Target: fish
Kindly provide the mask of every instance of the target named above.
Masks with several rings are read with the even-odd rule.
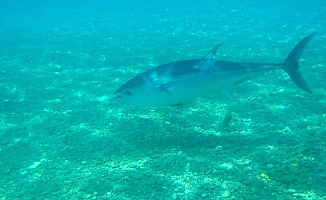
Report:
[[[181,105],[206,96],[221,93],[225,95],[231,99],[236,100],[232,93],[229,92],[231,88],[253,76],[269,71],[277,69],[283,69],[297,86],[305,92],[312,94],[304,79],[299,70],[299,64],[300,58],[304,50],[315,34],[311,33],[305,37],[295,46],[282,63],[268,63],[240,62],[217,60],[214,57],[217,51],[223,43],[217,45],[209,51],[200,59],[194,59],[184,60],[163,64],[143,72],[132,78],[115,91],[112,100],[120,103],[138,106],[153,107],[160,106]]]

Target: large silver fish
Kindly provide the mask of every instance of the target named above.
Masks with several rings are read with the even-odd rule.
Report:
[[[214,60],[213,57],[221,44],[217,45],[206,54],[203,58],[199,59],[187,60],[168,63],[155,67],[135,76],[123,85],[114,93],[115,97],[113,99],[122,103],[140,106],[159,106],[176,105],[185,103],[200,97],[221,92],[232,98],[232,96],[228,91],[229,88],[242,81],[254,75],[271,70],[278,69],[283,69],[290,77],[298,87],[308,93],[313,93],[306,84],[299,71],[299,60],[301,55],[305,48],[315,34],[310,34],[300,41],[294,48],[283,62],[278,64],[272,63],[258,63],[234,62],[219,60]]]

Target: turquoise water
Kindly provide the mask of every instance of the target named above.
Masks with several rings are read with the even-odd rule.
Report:
[[[54,1],[50,3],[40,1],[22,2],[0,1],[0,199],[190,199],[237,199],[249,200],[256,199],[308,199],[319,200],[326,199],[326,79],[326,2],[316,0],[300,1],[236,1],[174,2],[160,1],[112,2],[98,1],[94,3]],[[222,95],[218,94],[177,107],[148,108],[114,104],[109,101],[113,92],[136,74],[155,66],[172,61],[200,58],[215,45],[224,42],[215,58],[225,60],[255,62],[282,62],[295,45],[304,37],[312,32],[317,32],[302,56],[300,69],[314,95],[306,94],[296,87],[283,71],[278,71],[262,74],[236,86],[233,92],[239,102],[232,102]]]

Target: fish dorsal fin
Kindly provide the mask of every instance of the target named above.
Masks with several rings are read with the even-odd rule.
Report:
[[[214,55],[215,57],[216,52],[223,43],[221,43],[219,44],[214,47],[209,51],[208,51],[204,57],[202,58],[203,60],[206,59],[213,59]]]

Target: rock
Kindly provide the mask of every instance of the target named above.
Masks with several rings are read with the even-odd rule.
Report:
[[[113,185],[113,190],[123,190],[128,188],[129,186],[128,185],[120,184],[117,184]]]
[[[296,190],[292,189],[288,189],[286,192],[290,194],[292,194],[296,192]]]
[[[207,194],[205,193],[200,195],[202,196],[201,197],[205,198],[206,196],[207,198]]]
[[[292,184],[296,182],[297,181],[297,177],[295,175],[291,175],[287,174],[285,176],[284,174],[280,180],[282,183],[287,184]]]
[[[221,194],[222,197],[225,198],[229,198],[231,196],[231,192],[228,190],[224,190]]]
[[[222,182],[220,181],[216,181],[215,184],[215,186],[220,187],[222,186]]]
[[[9,173],[11,172],[10,169],[8,167],[5,167],[1,170],[3,175],[11,174]]]
[[[302,197],[303,195],[299,193],[293,193],[292,196],[298,197]]]
[[[271,169],[275,166],[273,164],[267,164],[267,169]]]
[[[198,199],[196,194],[194,193],[191,193],[187,194],[187,199],[188,199],[192,200],[193,198],[193,200]]]
[[[171,198],[174,200],[178,199],[178,197],[177,193],[172,193]]]

